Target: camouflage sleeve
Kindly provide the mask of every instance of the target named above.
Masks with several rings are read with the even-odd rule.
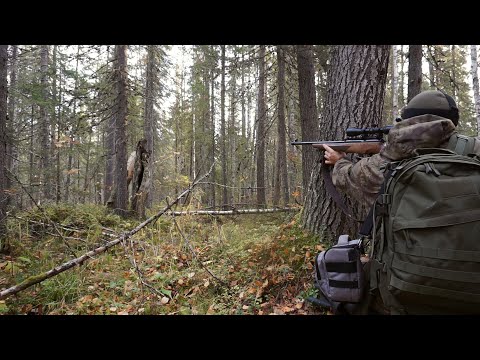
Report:
[[[332,180],[335,186],[340,190],[359,201],[367,204],[371,206],[375,200],[382,183],[384,182],[383,171],[379,168],[388,161],[380,154],[376,154],[370,157],[364,158],[354,164],[350,161],[344,158],[339,160],[335,165],[332,172]]]

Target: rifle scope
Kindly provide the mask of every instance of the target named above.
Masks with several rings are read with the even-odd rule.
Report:
[[[346,133],[347,136],[351,137],[365,135],[375,135],[388,134],[393,125],[377,128],[347,128]]]

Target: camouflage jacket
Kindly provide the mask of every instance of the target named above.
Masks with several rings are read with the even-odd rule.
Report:
[[[451,120],[434,115],[427,114],[404,120],[398,123],[390,130],[387,141],[379,154],[364,158],[355,163],[344,158],[336,162],[332,172],[332,179],[335,186],[343,192],[368,206],[372,206],[384,180],[384,174],[380,167],[387,162],[399,160],[412,156],[413,150],[417,148],[426,148],[431,147],[443,148],[447,147],[449,138],[456,131],[455,126]],[[478,137],[475,143],[474,152],[480,156],[480,140]]]

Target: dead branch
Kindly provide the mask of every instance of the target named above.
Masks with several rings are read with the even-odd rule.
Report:
[[[122,234],[122,235],[100,247],[94,249],[77,258],[71,260],[44,273],[34,276],[28,278],[19,284],[0,292],[0,300],[19,292],[67,270],[77,265],[81,265],[85,261],[96,255],[104,252],[110,248],[126,240],[138,232],[147,225],[155,221],[168,211],[168,210],[185,196],[191,192],[198,182],[209,176],[213,168],[214,164],[213,163],[209,171],[209,172],[193,183],[176,198],[173,202],[153,216],[149,218],[130,231]]]

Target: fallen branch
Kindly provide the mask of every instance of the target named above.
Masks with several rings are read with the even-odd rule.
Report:
[[[167,214],[177,216],[182,215],[229,215],[250,214],[269,213],[282,212],[297,211],[301,208],[273,208],[271,209],[249,209],[227,210],[220,210],[216,211],[212,210],[204,210],[182,211],[172,211]]]
[[[190,185],[190,187],[181,193],[173,202],[153,216],[149,218],[130,231],[123,234],[114,240],[111,241],[102,246],[90,251],[79,257],[71,260],[44,273],[34,276],[28,278],[19,284],[0,292],[0,300],[19,292],[67,270],[77,265],[81,265],[84,261],[89,259],[94,256],[104,252],[108,249],[126,240],[138,232],[147,225],[155,221],[168,211],[174,205],[187,194],[191,192],[196,185],[202,180],[210,175],[214,165],[213,163],[209,171],[209,172]]]

